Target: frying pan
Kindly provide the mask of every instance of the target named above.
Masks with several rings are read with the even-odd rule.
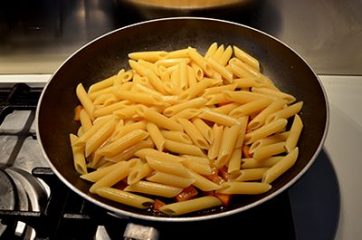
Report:
[[[306,172],[313,162],[321,149],[326,136],[329,116],[326,95],[316,75],[304,60],[293,50],[275,38],[262,32],[243,25],[225,21],[205,18],[183,17],[153,20],[124,27],[104,35],[87,44],[68,58],[56,72],[43,90],[37,110],[37,134],[43,153],[55,174],[71,189],[82,197],[114,214],[124,216],[146,220],[163,221],[191,221],[211,219],[226,216],[247,210],[273,198],[289,187]],[[178,217],[167,217],[154,215],[149,211],[140,210],[102,199],[89,193],[90,183],[80,179],[74,168],[68,134],[75,133],[79,125],[73,120],[74,114],[74,107],[79,103],[75,94],[75,89],[78,83],[83,83],[86,89],[93,83],[117,73],[120,68],[129,68],[127,62],[127,54],[136,51],[181,49],[190,46],[196,47],[202,52],[206,51],[209,45],[214,41],[228,45],[236,45],[245,50],[260,60],[263,73],[270,77],[280,89],[292,94],[299,100],[305,101],[301,115],[305,126],[300,138],[299,147],[300,152],[299,159],[293,167],[273,183],[273,188],[265,194],[253,196],[239,196],[233,199],[229,207],[202,211]]]

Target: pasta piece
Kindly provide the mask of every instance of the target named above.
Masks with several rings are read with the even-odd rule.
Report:
[[[120,138],[133,131],[138,129],[139,130],[145,130],[146,128],[146,123],[143,121],[137,121],[139,122],[131,123],[130,123],[125,126],[119,127],[119,128],[115,134],[113,135],[111,140],[115,140]]]
[[[188,52],[189,54],[189,50],[188,48],[184,48],[186,49],[175,50],[168,53],[166,57],[167,59],[174,58],[187,58],[189,57]]]
[[[264,126],[260,128],[248,133],[245,135],[246,143],[246,144],[250,144],[258,140],[266,137],[278,132],[286,127],[287,123],[287,120],[285,119],[279,119]]]
[[[148,137],[149,134],[143,130],[138,129],[127,134],[111,143],[104,146],[99,150],[99,153],[107,157],[112,157],[124,151],[124,150],[141,141]]]
[[[234,181],[240,182],[249,181],[256,181],[261,180],[264,174],[267,170],[269,168],[255,168],[253,169],[248,169],[240,170],[239,173],[240,175],[236,178],[232,180]]]
[[[229,114],[230,115],[237,118],[243,116],[248,116],[253,114],[259,112],[264,109],[269,105],[271,104],[271,100],[269,99],[259,99],[261,100],[252,101],[242,105],[232,110]]]
[[[254,153],[258,148],[268,145],[284,141],[286,141],[289,134],[289,132],[285,132],[280,134],[270,136],[266,138],[260,139],[251,144],[249,151],[250,153]]]
[[[233,46],[234,53],[236,57],[250,66],[258,71],[260,71],[260,65],[258,60],[253,57],[249,54],[239,48],[235,46]]]
[[[89,87],[88,93],[90,93],[98,91],[112,86],[114,82],[114,80],[118,77],[115,75],[93,84]]]
[[[274,89],[264,88],[252,88],[253,93],[254,92],[263,94],[268,95],[275,96],[281,99],[287,103],[287,104],[291,104],[296,101],[296,98],[293,96],[289,94],[280,91],[272,90]]]
[[[90,98],[84,88],[82,84],[81,83],[77,85],[76,90],[76,94],[80,102],[85,110],[92,119],[93,117],[93,113],[95,109],[95,108]]]
[[[80,177],[85,180],[91,182],[95,182],[97,181],[106,175],[110,173],[113,169],[125,166],[126,162],[119,162],[103,168],[100,168],[92,172],[85,174],[81,175]]]
[[[83,130],[85,131],[89,130],[92,126],[92,122],[90,117],[87,112],[83,109],[80,111],[79,118],[79,119],[81,123]]]
[[[70,134],[70,140],[72,149],[74,166],[75,169],[79,174],[84,175],[82,174],[87,174],[87,170],[85,157],[83,153],[84,149],[84,147],[80,146],[75,146],[74,144],[77,140],[78,137],[73,134]]]
[[[224,51],[224,46],[222,43],[211,56],[211,58],[216,59],[214,60],[219,60],[222,55]]]
[[[215,112],[227,115],[234,109],[240,105],[233,103],[228,103],[230,104],[226,104],[220,107],[212,109],[215,111]]]
[[[195,180],[192,178],[188,178],[179,176],[157,171],[154,174],[147,178],[148,181],[154,182],[162,184],[179,188],[185,188],[191,185]]]
[[[206,104],[208,106],[218,104],[225,104],[230,102],[226,95],[223,93],[217,93],[219,94],[207,95],[204,97],[208,100]]]
[[[245,78],[241,78],[235,79],[233,80],[233,84],[237,84],[235,85],[239,88],[243,88],[260,87],[264,87],[266,84],[261,80],[257,78],[243,77]]]
[[[193,69],[195,76],[198,81],[202,80],[204,77],[204,72],[201,67],[196,64],[197,63],[191,62],[191,68]]]
[[[246,91],[242,90],[244,91],[224,91],[225,95],[231,100],[237,103],[241,104],[245,104],[245,103],[257,100],[259,100],[262,98],[267,98],[267,96],[256,93]]]
[[[146,105],[158,105],[160,104],[162,99],[159,97],[153,96],[145,93],[133,92],[122,90],[124,91],[117,91],[115,92],[118,98],[128,100],[136,103],[140,103]]]
[[[186,160],[185,159],[182,163],[184,166],[190,169],[199,174],[204,175],[208,175],[212,174],[212,171],[210,165],[206,164],[202,164],[195,162],[190,159]]]
[[[179,78],[180,88],[183,89],[183,90],[188,88],[188,73],[187,66],[185,62],[180,62],[178,66],[179,66],[178,70]]]
[[[241,148],[235,148],[230,158],[228,165],[228,173],[233,175],[238,172],[239,172],[241,164],[241,160],[242,154]]]
[[[174,197],[182,191],[182,188],[178,188],[166,185],[145,181],[140,181],[132,185],[127,186],[124,190],[124,191],[129,192],[135,192],[164,197],[168,198],[172,198]]]
[[[168,153],[160,152],[154,149],[150,148],[145,148],[136,152],[134,155],[140,158],[145,160],[146,158],[147,157],[151,157],[160,160],[178,162],[182,162],[183,159],[181,157],[173,155]]]
[[[213,56],[216,51],[218,48],[217,43],[215,42],[211,44],[208,49],[205,55],[205,59],[206,58]]]
[[[241,169],[245,169],[260,168],[268,168],[272,166],[282,159],[284,157],[282,156],[277,156],[275,157],[271,157],[262,161],[259,161],[253,158],[242,158],[242,160]]]
[[[272,182],[289,169],[294,165],[297,159],[299,152],[299,150],[300,149],[296,148],[293,150],[287,155],[280,160],[265,172],[263,177],[262,182],[266,183],[270,183]]]
[[[200,148],[196,146],[182,143],[177,142],[169,140],[166,140],[165,143],[165,148],[172,152],[180,154],[194,155],[197,156],[204,156],[204,154]]]
[[[216,168],[220,168],[227,164],[230,158],[233,153],[238,136],[240,132],[240,127],[242,127],[238,124],[231,127],[227,127],[224,129],[221,144],[219,151],[218,157],[215,163]]]
[[[96,194],[100,196],[108,199],[114,201],[130,206],[141,209],[145,209],[150,207],[154,202],[154,200],[149,198],[127,192],[115,188],[105,187],[101,187],[103,188],[99,188],[96,190]]]
[[[206,89],[204,93],[204,96],[209,95],[210,95],[226,91],[234,91],[237,86],[237,85],[233,83],[231,84],[221,86],[211,87]]]
[[[271,185],[266,183],[252,182],[226,182],[222,184],[221,189],[217,190],[218,193],[227,194],[237,194],[252,195],[265,193],[271,189]]]
[[[197,129],[201,134],[208,142],[209,143],[211,143],[213,139],[213,132],[210,126],[205,123],[202,119],[198,118],[194,118],[192,121],[192,122]]]
[[[192,100],[175,105],[172,106],[167,108],[163,111],[164,115],[169,116],[175,115],[177,113],[185,109],[190,108],[197,108],[202,106],[208,101],[204,98],[200,97]]]
[[[239,122],[234,118],[224,114],[218,113],[206,108],[205,107],[200,115],[199,113],[199,117],[205,120],[206,120],[219,124],[224,125],[229,127],[235,125],[239,125]]]
[[[150,176],[153,171],[153,170],[148,163],[143,163],[138,166],[133,167],[130,172],[127,178],[127,183],[128,185],[132,185],[138,182],[144,178]]]
[[[232,73],[227,70],[224,66],[214,60],[210,58],[208,60],[208,64],[218,73],[225,79],[230,83],[233,81],[233,77]]]
[[[158,90],[158,91],[162,93],[166,93],[161,80],[154,72],[136,62],[132,60],[129,60],[129,64],[131,67],[133,69],[141,75],[147,77],[154,88]]]
[[[211,181],[205,177],[190,170],[191,171],[189,171],[191,175],[195,180],[195,181],[193,184],[194,186],[203,191],[212,191],[216,190],[220,188],[220,185],[217,184]]]
[[[192,99],[200,95],[204,92],[205,88],[206,89],[213,84],[213,81],[209,79],[205,79],[201,81],[197,83],[196,83],[192,86],[189,87],[187,91],[184,91],[180,96],[181,98],[186,99]]]
[[[190,120],[180,118],[178,121],[183,127],[185,131],[194,143],[196,145],[200,148],[203,149],[208,149],[209,145],[207,141],[205,140],[203,136],[192,122],[188,121]]]
[[[135,105],[133,106],[125,106],[121,109],[117,110],[114,111],[113,114],[120,117],[120,119],[129,119],[133,117],[136,113],[139,106]]]
[[[152,168],[158,171],[163,172],[182,177],[190,178],[190,174],[189,172],[181,163],[177,162],[163,160],[159,160],[155,158],[148,156],[146,156],[146,159],[151,168]]]
[[[103,187],[110,187],[127,177],[128,174],[132,166],[129,162],[120,162],[124,164],[120,164],[115,165],[111,166],[113,167],[111,171],[107,174],[103,176],[98,180],[91,186],[89,191],[92,193],[96,193],[96,189]],[[132,163],[135,164],[135,162]]]
[[[160,128],[164,128],[170,130],[179,131],[183,131],[183,127],[175,121],[170,119],[163,115],[149,108],[142,108],[142,111],[145,119],[154,123],[160,127]]]
[[[255,76],[251,73],[245,69],[236,64],[232,62],[229,62],[230,69],[232,74],[233,74],[240,78],[254,78]]]
[[[165,67],[169,67],[177,65],[182,62],[186,63],[184,64],[188,64],[190,63],[190,59],[187,57],[183,57],[185,58],[170,58],[162,59],[158,60],[155,64],[159,66],[161,65]],[[186,54],[187,56],[187,53]]]
[[[199,164],[206,165],[210,165],[210,159],[206,158],[207,157],[202,157],[187,155],[182,155],[181,157],[183,158],[182,163],[184,163],[186,161],[193,162]]]
[[[140,59],[151,62],[155,62],[168,56],[168,53],[164,51],[147,51],[143,52],[135,52],[128,54],[128,57],[135,60],[140,60]]]
[[[196,77],[196,73],[194,72],[193,68],[188,65],[187,64],[187,69],[188,79],[189,83],[188,81],[190,87],[192,87],[196,85],[197,81]]]
[[[249,130],[254,130],[264,125],[265,121],[266,118],[271,114],[281,109],[285,104],[285,102],[283,101],[274,101],[267,107],[257,115],[249,122],[248,127]]]
[[[174,131],[170,131],[162,130],[161,132],[164,137],[165,138],[169,140],[170,140],[187,144],[192,144],[192,141],[189,136],[182,132]]]
[[[206,209],[222,205],[222,203],[218,198],[211,196],[205,196],[203,197],[197,198],[189,200],[165,205],[160,208],[160,211],[168,215],[175,216],[184,214],[204,209]]]
[[[231,57],[233,53],[232,47],[230,46],[228,46],[219,58],[218,61],[219,64],[223,66],[225,66],[227,64]]]
[[[201,110],[196,108],[187,108],[179,112],[171,117],[169,118],[175,120],[180,118],[189,119],[193,118],[197,116],[201,113]]]
[[[211,159],[216,159],[219,154],[219,150],[221,145],[223,133],[223,126],[219,126],[216,124],[214,124],[213,129],[213,141],[210,146],[210,148],[208,152],[208,158]]]
[[[163,151],[165,142],[165,140],[160,130],[157,126],[156,124],[150,122],[146,124],[146,128],[148,132],[149,133],[152,140],[155,144],[157,148],[159,151]]]
[[[75,145],[79,146],[80,145],[85,145],[86,141],[99,130],[102,126],[104,122],[112,118],[111,116],[109,117],[105,117],[104,120],[97,121],[96,123],[96,120],[90,129],[89,127],[89,130],[85,132],[78,138],[74,144]]]
[[[91,136],[89,138],[86,142],[85,147],[85,156],[87,157],[103,144],[111,135],[114,130],[116,125],[116,121],[114,117],[111,121],[107,122],[101,127]]]
[[[286,119],[298,113],[301,109],[303,105],[303,102],[298,102],[283,109],[270,115],[266,118],[266,123],[270,123],[277,120],[278,119],[284,118]]]
[[[294,120],[290,130],[290,132],[287,139],[286,138],[286,142],[285,146],[287,150],[287,152],[291,152],[296,146],[300,136],[301,132],[303,128],[303,124],[301,119],[297,113],[294,117]]]
[[[253,157],[254,158],[257,160],[259,160],[266,159],[272,156],[280,154],[285,152],[285,142],[279,142],[281,143],[276,143],[268,145],[261,147],[254,152]]]
[[[206,75],[211,76],[212,74],[212,70],[209,65],[207,61],[198,53],[196,49],[188,48],[188,53],[190,57],[203,71]]]

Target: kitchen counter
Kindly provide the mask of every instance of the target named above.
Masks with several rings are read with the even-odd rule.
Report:
[[[362,226],[361,222],[362,210],[362,194],[360,187],[362,180],[362,176],[360,172],[362,168],[362,161],[359,160],[362,155],[361,141],[362,139],[362,98],[361,94],[362,88],[362,76],[339,76],[321,75],[319,76],[326,91],[329,100],[330,114],[330,122],[329,129],[323,150],[312,167],[290,190],[291,201],[295,222],[298,239],[330,239],[335,235],[335,239],[340,240],[359,239],[362,234]]]

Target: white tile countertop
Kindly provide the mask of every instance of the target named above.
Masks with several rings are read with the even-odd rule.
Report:
[[[331,159],[336,172],[339,184],[341,197],[341,204],[340,219],[336,239],[359,239],[362,235],[362,190],[361,186],[362,182],[362,158],[361,160],[362,152],[362,76],[348,77],[337,76],[333,77],[321,76],[322,82],[326,90],[330,105],[330,121],[329,132],[325,144],[326,151]]]
[[[360,239],[362,235],[362,173],[361,175],[362,166],[362,76],[319,76],[326,91],[329,102],[330,112],[330,122],[329,129],[323,150],[313,166],[290,190],[291,202],[296,228],[296,232],[298,239],[330,239],[334,237],[338,240]]]

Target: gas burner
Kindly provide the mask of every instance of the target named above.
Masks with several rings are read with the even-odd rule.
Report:
[[[15,184],[7,173],[0,169],[0,210],[14,210],[16,209],[17,201],[16,189]],[[8,229],[12,229],[14,224],[10,222],[4,223],[0,223],[0,237],[5,235],[12,230]]]
[[[22,212],[26,212],[30,211],[39,212],[45,207],[49,194],[44,184],[38,179],[31,174],[21,169],[13,167],[0,170],[0,186],[1,184],[0,193],[0,209],[7,213]],[[0,225],[0,239],[8,239],[8,236],[13,236],[19,239],[35,239],[35,230],[29,225],[22,221],[17,221],[14,219],[9,221],[4,224]]]

